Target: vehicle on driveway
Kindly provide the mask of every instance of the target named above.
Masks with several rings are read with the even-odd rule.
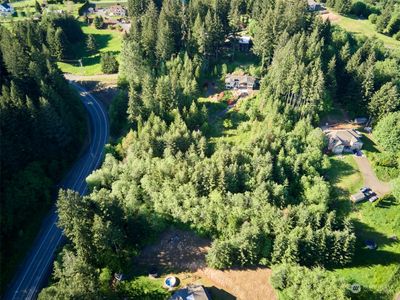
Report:
[[[380,198],[377,196],[372,196],[369,200],[369,202],[373,203],[374,202]]]
[[[361,192],[365,194],[369,192],[370,191],[372,190],[368,187],[363,187],[360,189],[360,193]]]

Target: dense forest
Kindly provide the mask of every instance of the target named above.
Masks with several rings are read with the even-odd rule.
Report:
[[[59,180],[71,160],[77,156],[84,136],[85,121],[83,108],[77,96],[71,91],[62,74],[55,65],[55,59],[62,55],[66,44],[65,40],[61,42],[59,38],[75,38],[73,33],[68,33],[75,21],[68,17],[57,19],[45,19],[41,23],[31,22],[15,23],[10,29],[0,26],[0,121],[1,183],[0,187],[1,201],[1,256],[2,282],[10,272],[8,263],[15,253],[19,239],[23,237],[32,217],[46,211],[50,206],[55,184]]]
[[[114,125],[126,119],[130,130],[120,143],[109,147],[103,166],[87,178],[92,193],[83,197],[71,191],[60,191],[58,202],[59,224],[70,242],[61,252],[55,264],[52,285],[41,292],[39,299],[93,299],[105,297],[109,299],[162,299],[163,295],[155,294],[143,287],[121,284],[110,288],[113,272],[129,273],[132,268],[132,260],[150,238],[158,234],[170,224],[184,226],[212,239],[212,246],[207,256],[208,266],[221,269],[240,266],[273,265],[272,285],[289,299],[306,299],[311,293],[315,299],[349,299],[346,283],[327,272],[324,268],[345,265],[352,261],[356,239],[351,221],[338,215],[334,208],[335,195],[325,175],[330,163],[323,151],[326,144],[322,131],[316,126],[322,115],[332,109],[333,103],[339,103],[353,115],[372,115],[375,123],[399,109],[400,61],[375,40],[356,40],[351,35],[324,22],[308,11],[306,1],[290,0],[234,0],[205,0],[177,1],[128,0],[132,28],[124,39],[120,62],[120,78],[127,91],[120,95],[113,109]],[[198,100],[204,79],[224,68],[220,63],[226,37],[237,35],[247,27],[254,40],[253,51],[259,62],[258,71],[262,78],[260,92],[254,100],[240,110],[245,122],[241,129],[252,137],[242,143],[210,143],[210,113]],[[314,289],[316,278],[327,285]]]

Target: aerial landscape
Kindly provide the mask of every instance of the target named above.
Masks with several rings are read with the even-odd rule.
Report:
[[[4,0],[0,7],[0,299],[25,299],[250,300],[400,300],[400,0]]]

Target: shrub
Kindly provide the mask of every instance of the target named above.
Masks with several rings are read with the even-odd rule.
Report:
[[[372,24],[376,24],[378,16],[377,14],[370,14],[368,18],[369,20]]]
[[[103,53],[101,56],[101,68],[103,73],[108,74],[118,73],[119,64],[116,58],[111,52],[106,52],[108,53]]]
[[[104,26],[104,21],[102,17],[101,16],[97,16],[95,17],[93,22],[96,29],[102,29]]]

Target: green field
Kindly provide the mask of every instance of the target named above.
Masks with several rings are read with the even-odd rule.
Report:
[[[359,295],[354,295],[354,299],[386,299],[391,300],[396,291],[400,291],[400,242],[390,238],[396,236],[400,239],[400,204],[392,197],[388,197],[384,198],[376,205],[366,202],[361,204],[353,205],[349,200],[348,196],[359,189],[362,185],[362,179],[352,156],[346,156],[342,159],[335,157],[330,158],[331,166],[328,176],[333,185],[339,199],[337,205],[338,213],[347,215],[352,219],[354,223],[357,240],[355,255],[354,259],[351,265],[346,267],[336,269],[332,271],[350,282],[361,284],[362,291]],[[365,240],[374,240],[378,246],[378,250],[371,250],[365,249],[364,244]]]
[[[100,62],[100,54],[106,52],[112,52],[117,55],[120,53],[122,40],[122,33],[116,30],[104,29],[97,29],[91,26],[82,25],[82,30],[86,35],[91,34],[94,36],[98,48],[98,52],[92,55],[86,52],[85,41],[73,46],[76,50],[75,54],[76,60],[69,62],[59,62],[58,65],[63,72],[78,75],[93,75],[102,74]],[[77,59],[82,58],[82,68],[77,60]]]
[[[369,20],[365,19],[358,19],[354,17],[344,16],[341,15],[338,20],[331,22],[338,25],[347,31],[356,35],[362,35],[366,36],[370,38],[376,37],[377,39],[381,40],[386,47],[392,49],[400,49],[400,42],[391,37],[381,34],[376,31],[375,26]]]

